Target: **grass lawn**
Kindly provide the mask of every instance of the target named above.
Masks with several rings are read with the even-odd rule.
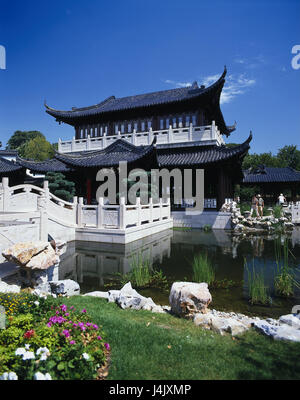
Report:
[[[300,379],[300,343],[274,341],[252,330],[234,339],[230,336],[223,336],[194,326],[193,322],[165,314],[156,314],[146,311],[123,310],[113,303],[109,303],[104,299],[90,297],[74,296],[69,298],[58,299],[61,304],[73,305],[77,308],[86,308],[95,323],[102,325],[111,347],[111,365],[108,379],[122,380],[131,379],[143,380],[152,379],[195,379]]]

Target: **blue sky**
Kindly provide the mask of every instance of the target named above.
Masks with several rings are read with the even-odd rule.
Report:
[[[237,143],[245,141],[251,129],[254,136],[250,152],[276,151],[286,144],[300,144],[300,69],[294,70],[291,66],[291,48],[300,42],[300,1],[284,0],[257,1],[143,0],[110,1],[94,0],[8,1],[0,0],[0,44],[6,47],[7,70],[0,70],[0,139],[4,145],[15,130],[41,130],[50,142],[56,142],[60,136],[64,140],[73,137],[73,128],[65,124],[59,125],[44,110],[44,99],[51,106],[58,109],[69,109],[73,106],[86,106],[95,104],[111,95],[118,97],[171,88],[190,83],[196,80],[200,83],[209,84],[219,77],[226,64],[228,71],[221,107],[228,126],[237,121],[237,129],[228,140]]]

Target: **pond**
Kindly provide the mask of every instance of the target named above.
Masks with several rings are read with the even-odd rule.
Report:
[[[300,229],[296,228],[289,235],[237,234],[229,231],[217,230],[206,232],[202,230],[168,230],[126,245],[111,244],[76,241],[68,243],[67,251],[62,257],[59,269],[59,279],[72,279],[78,282],[81,288],[81,293],[97,290],[107,291],[111,288],[118,289],[122,286],[116,276],[128,273],[132,267],[132,257],[142,254],[149,261],[152,268],[161,269],[167,278],[169,284],[167,288],[155,287],[137,289],[140,294],[152,297],[157,304],[167,305],[171,283],[175,281],[192,281],[193,273],[192,263],[194,255],[206,254],[215,270],[216,282],[228,282],[220,287],[210,287],[213,299],[211,306],[218,310],[241,312],[250,315],[258,315],[276,318],[283,314],[290,313],[293,306],[300,303],[300,289],[295,286],[293,297],[286,299],[275,295],[274,286],[274,279],[277,268],[274,246],[275,240],[279,240],[283,244],[286,238],[290,250],[289,257],[289,265],[293,271],[296,279],[300,282]],[[245,264],[247,260],[248,269],[262,272],[271,302],[267,305],[250,305],[248,291],[248,273]]]

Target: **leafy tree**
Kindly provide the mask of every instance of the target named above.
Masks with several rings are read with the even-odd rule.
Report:
[[[279,162],[281,166],[285,166],[293,168],[297,170],[300,170],[300,150],[297,150],[297,146],[295,145],[287,145],[280,149],[279,150],[277,156]]]
[[[6,149],[11,150],[18,150],[29,141],[37,137],[41,137],[45,138],[45,137],[41,132],[37,131],[22,131],[18,130],[14,132],[14,133],[8,141],[7,144]]]
[[[263,153],[259,154],[255,153],[246,155],[243,161],[242,167],[243,169],[256,168],[260,165],[264,165],[268,167],[277,167],[281,166],[280,162],[276,156],[275,156],[271,154],[273,153],[269,152],[267,153]]]
[[[75,195],[75,186],[74,182],[68,181],[65,176],[64,174],[60,173],[52,172],[48,172],[45,177],[46,178],[44,179],[49,181],[49,189],[51,193],[60,198],[67,201],[71,201],[72,200],[74,195]]]
[[[54,155],[54,151],[53,146],[44,138],[46,137],[37,136],[24,144],[19,150],[19,154],[23,157],[37,161],[43,161],[47,159],[52,158]]]

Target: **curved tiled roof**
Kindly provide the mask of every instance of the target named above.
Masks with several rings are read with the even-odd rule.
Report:
[[[102,114],[128,110],[136,108],[142,108],[171,103],[175,103],[205,96],[212,93],[219,97],[225,82],[225,78],[227,71],[225,66],[223,73],[218,80],[207,88],[203,86],[199,87],[196,81],[192,86],[148,93],[144,94],[130,96],[119,98],[112,96],[97,104],[92,106],[79,108],[73,107],[72,110],[58,110],[49,107],[45,102],[46,112],[60,121],[70,123],[79,118],[86,118]],[[227,127],[220,109],[219,105],[216,105],[216,110],[217,114],[216,118],[218,126],[222,133],[228,135],[236,128],[233,126]]]
[[[39,162],[30,160],[26,160],[19,157],[17,157],[16,161],[20,166],[33,171],[42,173],[53,172],[67,172],[73,170],[70,167],[56,158],[54,158]]]
[[[22,167],[21,166],[16,164],[15,162],[11,161],[8,160],[1,157],[0,158],[0,174],[7,173],[11,173],[22,169]]]
[[[300,182],[300,171],[297,171],[289,167],[285,167],[281,168],[261,166],[255,169],[243,171],[244,175],[243,183],[262,183],[283,182]]]
[[[104,149],[102,150],[90,151],[77,154],[66,154],[56,153],[55,157],[59,160],[68,165],[76,167],[101,167],[118,166],[120,161],[124,161],[131,163],[142,159],[154,150],[155,138],[151,145],[147,146],[135,146],[121,139],[119,139]]]
[[[103,150],[89,151],[68,154],[56,153],[54,158],[41,162],[36,162],[17,158],[18,168],[24,167],[37,172],[46,172],[50,171],[57,172],[62,172],[73,171],[79,168],[91,168],[112,167],[119,166],[120,161],[125,161],[131,163],[138,161],[143,165],[144,160],[152,154],[156,163],[161,167],[170,167],[183,166],[204,165],[227,161],[234,158],[240,158],[244,156],[249,149],[249,144],[252,138],[251,132],[249,137],[245,142],[240,145],[228,148],[224,145],[220,146],[215,145],[211,146],[195,145],[182,147],[175,144],[156,146],[156,137],[151,145],[145,146],[135,146],[120,138]]]
[[[158,149],[158,162],[161,167],[185,165],[183,166],[204,165],[226,161],[236,157],[240,157],[244,156],[251,146],[249,144],[252,139],[252,135],[251,132],[248,138],[243,144],[228,148],[224,145],[220,146],[215,145],[211,146],[205,146],[178,148]]]

